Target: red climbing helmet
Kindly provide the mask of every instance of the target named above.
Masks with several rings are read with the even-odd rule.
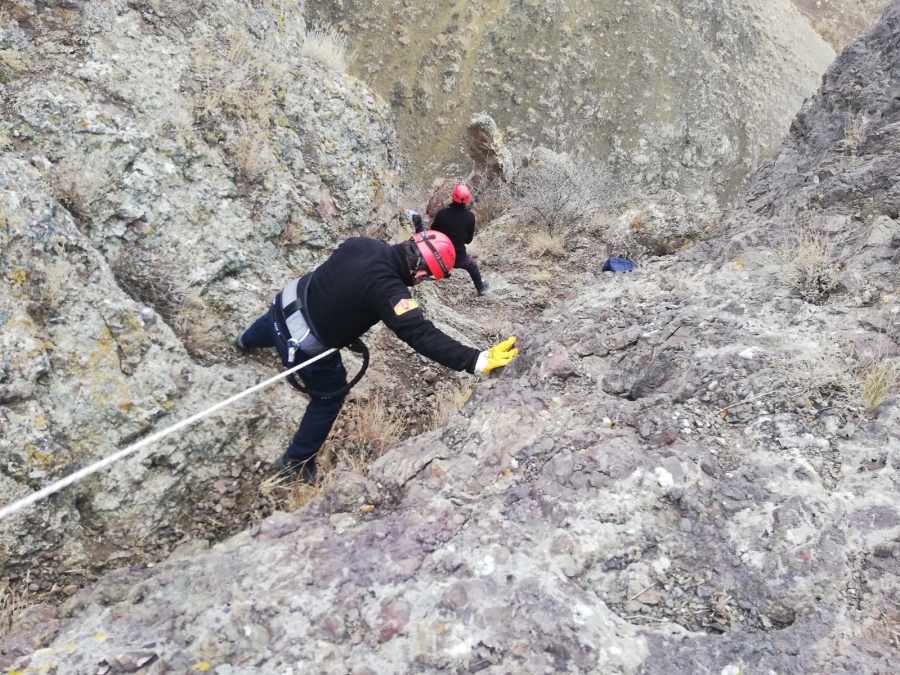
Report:
[[[444,233],[432,230],[427,230],[415,235],[412,239],[427,269],[417,271],[415,275],[417,281],[430,275],[435,281],[450,276],[450,271],[453,267],[455,262],[455,249],[451,241]]]
[[[458,183],[455,187],[451,195],[452,201],[457,203],[466,204],[470,203],[471,196],[469,187],[463,183]]]

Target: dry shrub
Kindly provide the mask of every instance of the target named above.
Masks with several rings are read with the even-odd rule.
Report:
[[[19,615],[28,605],[27,590],[19,594],[14,591],[8,586],[0,585],[0,639],[10,634],[14,625],[16,619]],[[27,579],[23,587],[27,588]]]
[[[220,344],[221,326],[221,319],[203,300],[199,293],[195,291],[185,295],[181,304],[172,322],[171,328],[181,340],[188,352],[195,357],[202,356],[211,352]]]
[[[83,220],[95,215],[96,206],[100,200],[111,188],[115,182],[109,156],[105,152],[97,151],[83,156],[66,159],[56,164],[55,188],[58,201],[77,218]]]
[[[347,72],[349,60],[348,49],[348,38],[326,23],[318,21],[305,29],[302,42],[299,49],[301,55],[315,60],[328,69],[343,73]]]
[[[482,321],[481,328],[482,332],[486,337],[498,339],[503,335],[509,332],[508,323],[505,319],[500,316],[495,314],[490,314],[486,319]]]
[[[859,408],[865,412],[870,412],[888,400],[890,396],[900,390],[900,368],[895,362],[885,359],[878,359],[860,372],[858,377],[861,381],[856,388],[856,402]]]
[[[567,254],[565,248],[563,235],[553,235],[545,231],[538,230],[532,233],[529,238],[528,254],[536,258],[540,258],[545,255],[555,258],[564,258]]]
[[[309,484],[301,481],[295,476],[286,476],[282,474],[277,474],[263,480],[259,486],[259,494],[266,498],[274,500],[286,511],[292,512],[302,508],[313,499],[322,495],[326,489],[333,487],[335,480],[331,473],[319,473],[320,477],[316,484]]]
[[[865,413],[872,411],[900,390],[900,368],[896,361],[883,355],[876,356],[863,366],[843,347],[836,343],[821,344],[816,342],[798,346],[796,341],[788,348],[786,357],[775,364],[775,370],[784,384],[786,393],[791,396],[815,397],[830,401],[832,405],[847,407]]]
[[[845,136],[843,140],[843,148],[845,153],[849,155],[854,155],[858,147],[865,137],[869,121],[868,117],[862,113],[849,116],[845,129]]]
[[[503,188],[503,199],[509,213],[526,228],[540,230],[555,236],[591,219],[598,212],[608,210],[613,198],[614,181],[606,168],[596,163],[575,161],[570,154],[557,154],[544,149],[539,149],[532,152],[523,162],[523,166],[518,172]]]
[[[815,231],[806,226],[801,226],[798,230],[794,241],[781,247],[779,251],[779,259],[782,265],[782,276],[794,295],[814,304],[821,304],[840,284],[843,271],[836,258],[836,247],[830,238],[826,235]]]
[[[476,216],[478,224],[488,223],[498,218],[504,214],[510,205],[505,198],[503,191],[499,188],[490,188],[481,193],[472,206],[472,210]]]
[[[801,347],[793,346],[784,359],[775,363],[775,370],[785,387],[785,392],[790,396],[814,397],[843,402],[849,401],[855,366],[851,358],[836,346],[813,343]]]
[[[343,463],[355,472],[363,473],[372,461],[398,443],[406,430],[407,422],[397,413],[388,412],[386,404],[379,394],[367,399],[356,401],[347,412],[341,440],[334,449],[334,456],[337,462]]]
[[[73,267],[62,257],[58,257],[52,262],[47,264],[44,268],[44,277],[40,287],[41,299],[48,309],[55,310],[60,308],[69,295],[69,281]]]
[[[238,139],[234,146],[234,158],[237,169],[241,177],[249,183],[258,183],[277,166],[277,160],[273,152],[267,135],[260,130],[256,130]]]
[[[170,325],[177,325],[179,314],[185,302],[187,295],[185,284],[181,283],[173,273],[157,260],[144,260],[126,255],[122,255],[111,264],[111,269],[118,283],[126,293],[135,300],[151,307]]]
[[[284,90],[279,85],[286,79],[287,69],[285,64],[278,62],[256,44],[246,31],[232,28],[223,38],[210,40],[196,52],[194,67],[195,92],[193,96],[195,115],[198,119],[209,126],[215,127],[222,117],[239,119],[259,127],[267,127],[275,115],[277,103]]]
[[[471,378],[460,379],[456,384],[443,389],[436,395],[431,417],[431,428],[437,428],[442,426],[465,405],[474,390],[474,386]]]

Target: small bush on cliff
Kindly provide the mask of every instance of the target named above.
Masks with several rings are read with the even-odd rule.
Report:
[[[58,200],[74,216],[80,220],[85,220],[94,215],[95,208],[102,198],[111,188],[115,181],[109,156],[101,150],[84,155],[62,160],[56,165],[55,180],[55,187]]]
[[[793,241],[782,246],[779,252],[779,259],[782,265],[782,276],[794,295],[814,304],[821,304],[835,290],[840,286],[843,270],[837,259],[835,245],[827,235],[817,232],[802,224],[798,229]]]
[[[522,169],[505,185],[504,197],[510,214],[526,228],[541,230],[552,236],[559,236],[578,224],[587,224],[595,214],[606,209],[612,200],[614,184],[607,170],[600,165],[576,161],[571,155],[555,153],[539,148],[522,160]]]
[[[327,68],[339,72],[348,72],[348,38],[326,23],[316,21],[311,27],[306,28],[300,48],[301,55],[314,59]]]

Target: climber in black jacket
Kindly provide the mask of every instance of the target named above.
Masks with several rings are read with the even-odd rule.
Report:
[[[440,210],[433,219],[430,229],[446,234],[452,242],[456,251],[455,267],[465,269],[471,277],[479,296],[484,295],[489,287],[489,283],[482,280],[479,269],[473,257],[466,252],[466,245],[472,242],[474,235],[476,216],[466,207],[472,198],[468,186],[463,183],[458,183],[451,194],[451,205]]]
[[[342,243],[324,263],[312,272],[290,281],[274,300],[268,312],[260,317],[235,340],[235,346],[241,350],[276,347],[286,369],[333,348],[353,347],[364,333],[379,321],[383,321],[397,336],[421,354],[453,370],[484,373],[509,363],[517,353],[513,337],[484,352],[464,345],[446,335],[425,319],[409,288],[425,279],[440,279],[448,275],[455,261],[454,247],[446,235],[429,231],[401,244],[389,245],[369,238],[351,238]],[[339,351],[298,370],[310,396],[310,401],[292,442],[277,464],[281,470],[292,472],[304,481],[314,483],[316,478],[315,455],[326,439],[347,394],[347,377]]]

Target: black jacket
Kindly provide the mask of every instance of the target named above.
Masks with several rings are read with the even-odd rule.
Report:
[[[444,233],[452,242],[456,251],[455,267],[461,267],[467,259],[466,244],[472,243],[476,220],[475,214],[467,209],[466,205],[453,202],[449,207],[441,209],[435,216],[431,224],[430,229]]]
[[[424,318],[421,310],[411,296],[410,287],[414,283],[404,251],[400,245],[391,246],[370,238],[350,238],[341,244],[325,262],[311,273],[306,300],[306,315],[317,337],[329,348],[341,348],[349,345],[379,321],[383,321],[398,337],[424,356],[454,370],[473,373],[480,352],[449,337]]]

